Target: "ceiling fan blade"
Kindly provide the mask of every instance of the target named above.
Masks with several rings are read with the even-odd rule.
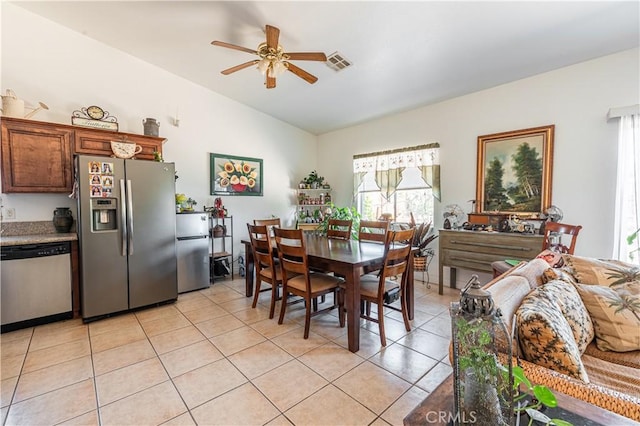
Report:
[[[212,41],[211,44],[217,46],[224,47],[249,53],[253,54],[257,54],[258,53],[254,50],[240,46],[220,41]]]
[[[291,63],[288,63],[288,70],[306,81],[311,84],[315,83],[318,79],[318,78],[300,68],[296,66]]]
[[[266,25],[266,35],[267,47],[275,49],[277,49],[278,45],[280,31],[277,27],[269,26],[271,25]]]
[[[254,60],[241,64],[235,66],[221,71],[222,74],[227,75],[251,66],[256,64],[260,61],[258,60]]]
[[[294,52],[285,54],[292,60],[300,60],[319,61],[326,62],[327,60],[326,55],[321,52]]]
[[[276,86],[276,79],[273,77],[266,76],[266,88],[268,89],[275,88]]]

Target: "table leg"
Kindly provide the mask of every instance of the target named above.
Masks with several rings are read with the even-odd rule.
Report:
[[[245,294],[247,298],[253,296],[254,269],[254,262],[252,248],[250,242],[249,244],[245,243]]]
[[[354,268],[353,270],[347,271],[343,274],[346,282],[345,287],[345,307],[347,311],[348,345],[349,352],[357,352],[359,348],[360,316],[360,274],[358,268]]]
[[[443,278],[444,280],[443,269],[444,271],[442,260],[440,260],[439,265],[439,272],[438,289],[438,293],[439,295],[443,295]],[[442,259],[442,253],[440,253],[440,259]]]

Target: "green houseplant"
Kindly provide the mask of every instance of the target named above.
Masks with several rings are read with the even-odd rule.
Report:
[[[352,221],[351,236],[352,239],[358,239],[358,232],[361,216],[355,207],[338,207],[334,204],[330,203],[326,211],[330,213],[325,214],[323,221],[322,220],[315,231],[322,235],[326,235],[327,232],[329,219],[350,220]]]
[[[301,183],[307,184],[310,188],[314,189],[322,187],[324,181],[324,177],[318,175],[317,170],[312,170],[307,177],[303,179]]]
[[[485,324],[480,319],[469,322],[458,320],[458,337],[460,341],[460,367],[467,375],[467,381],[473,385],[473,389],[466,390],[473,404],[481,407],[484,413],[497,410],[496,401],[496,393],[498,397],[505,394],[506,389],[501,389],[499,384],[505,385],[509,383],[508,377],[509,371],[496,357],[489,348],[492,338]],[[525,412],[528,416],[528,426],[532,426],[535,421],[546,425],[567,426],[573,425],[563,419],[550,418],[541,411],[546,407],[551,408],[557,407],[557,400],[551,390],[543,385],[533,385],[526,376],[521,366],[512,366],[513,390],[513,400],[516,426],[521,424],[521,415]],[[502,375],[502,380],[498,380],[498,375]],[[490,392],[491,388],[498,391]]]

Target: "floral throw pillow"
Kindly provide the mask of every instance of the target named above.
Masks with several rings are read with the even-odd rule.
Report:
[[[608,286],[577,284],[577,288],[594,323],[597,348],[604,351],[626,352],[640,349],[640,281],[619,283]]]
[[[563,269],[572,275],[578,283],[585,284],[593,284],[610,287],[621,284],[633,282],[640,283],[640,266],[634,265],[616,260],[607,260],[588,258],[565,254],[563,257],[564,264]]]
[[[535,289],[524,299],[516,313],[517,327],[521,350],[526,360],[576,378],[588,383],[589,379],[581,358],[582,351],[581,346],[587,347],[589,330],[581,330],[576,319],[568,319],[563,311],[579,310],[582,303],[575,289],[569,284],[557,280],[546,284]],[[558,295],[564,293],[569,295],[559,300]],[[569,323],[575,321],[573,328]],[[574,332],[578,335],[578,340],[574,336]],[[586,310],[582,304],[585,315]],[[576,294],[571,296],[571,291]]]

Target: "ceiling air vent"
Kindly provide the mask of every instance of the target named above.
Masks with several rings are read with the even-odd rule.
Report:
[[[352,62],[344,57],[345,56],[338,52],[334,52],[334,53],[328,56],[326,64],[335,71],[340,71],[352,65]]]

